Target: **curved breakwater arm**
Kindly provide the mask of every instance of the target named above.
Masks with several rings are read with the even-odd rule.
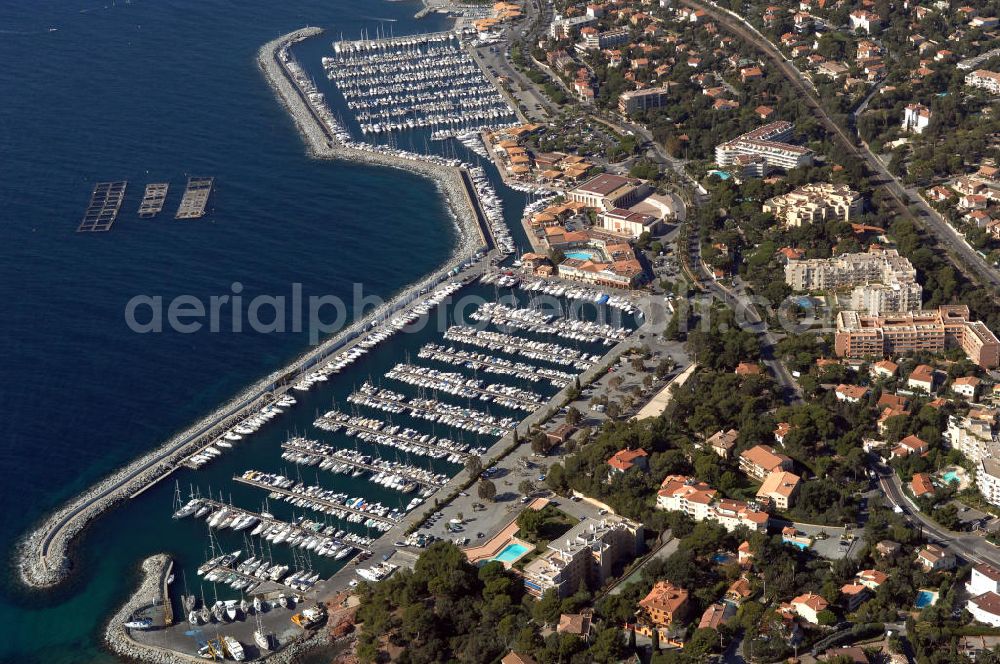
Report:
[[[113,506],[139,493],[175,470],[185,458],[223,430],[227,423],[267,401],[267,395],[293,375],[344,349],[358,339],[371,321],[388,317],[416,300],[422,289],[429,289],[447,279],[451,267],[471,258],[488,244],[470,194],[460,168],[423,159],[416,155],[402,156],[352,147],[336,139],[313,112],[278,56],[280,49],[322,33],[321,28],[307,27],[288,34],[264,45],[257,54],[259,67],[278,98],[292,116],[311,156],[320,159],[338,159],[406,170],[431,178],[443,194],[458,229],[459,239],[449,261],[421,281],[406,288],[377,309],[304,354],[287,366],[265,377],[198,422],[161,445],[103,479],[50,514],[20,541],[17,551],[18,576],[25,585],[37,588],[51,587],[66,579],[72,570],[69,552],[72,541],[88,523]]]

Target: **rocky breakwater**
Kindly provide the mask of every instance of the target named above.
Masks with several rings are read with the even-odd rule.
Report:
[[[319,159],[337,159],[371,165],[395,168],[419,174],[432,179],[445,199],[459,235],[459,241],[448,263],[452,264],[472,256],[487,243],[478,223],[475,210],[459,170],[460,162],[433,155],[424,155],[353,140],[350,135],[334,118],[316,91],[304,90],[306,79],[294,58],[287,49],[290,45],[322,33],[322,28],[307,27],[276,39],[264,45],[257,54],[259,67],[281,103],[291,115],[310,155]]]
[[[125,659],[160,664],[168,664],[198,662],[199,658],[140,643],[130,637],[129,631],[124,625],[138,612],[160,603],[163,598],[164,575],[168,573],[170,565],[170,557],[164,554],[157,554],[144,560],[142,566],[143,577],[137,590],[110,620],[105,631],[105,641],[112,651]]]
[[[413,301],[423,288],[430,288],[447,278],[450,267],[476,254],[485,244],[470,198],[457,165],[439,157],[424,156],[351,141],[346,132],[334,133],[313,110],[290,75],[286,64],[278,61],[278,53],[293,43],[321,34],[322,29],[311,27],[296,31],[266,44],[260,51],[258,61],[266,78],[294,119],[311,153],[318,158],[347,160],[402,169],[432,178],[444,195],[459,232],[459,239],[451,259],[439,269],[396,295],[376,310],[305,353],[288,366],[265,377],[187,429],[178,433],[165,443],[113,473],[49,515],[21,541],[18,547],[18,571],[21,582],[36,588],[51,587],[63,581],[71,573],[70,544],[87,524],[106,510],[127,499],[169,473],[213,435],[218,435],[222,423],[250,409],[284,377],[342,348],[361,333],[374,316],[385,317]]]
[[[144,560],[141,566],[143,577],[138,588],[108,622],[104,636],[109,649],[124,660],[155,664],[191,664],[204,661],[195,655],[182,652],[142,640],[142,634],[155,635],[155,631],[137,633],[140,638],[133,638],[129,631],[124,625],[136,615],[151,606],[159,604],[163,598],[164,576],[170,572],[170,557],[165,554],[157,554]],[[329,630],[323,628],[301,633],[301,637],[287,644],[276,652],[259,657],[254,661],[266,661],[275,664],[293,664],[304,652],[330,642]],[[187,644],[194,642],[181,637],[178,642]],[[188,629],[182,624],[170,629],[179,630]]]

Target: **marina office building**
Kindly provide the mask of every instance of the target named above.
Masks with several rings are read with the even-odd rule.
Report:
[[[608,173],[601,173],[566,193],[569,200],[580,202],[589,207],[601,210],[611,210],[617,208],[627,208],[637,203],[648,195],[652,191],[648,183],[641,180]]]
[[[600,520],[587,518],[573,527],[563,536],[549,543],[548,551],[525,566],[523,576],[525,588],[529,594],[540,598],[548,589],[555,589],[559,597],[568,597],[577,591],[582,580],[588,583],[594,588],[601,586],[610,577],[616,564],[632,560],[644,551],[644,528],[642,524],[617,516],[608,515]]]
[[[859,358],[883,357],[893,354],[922,351],[940,353],[950,347],[960,347],[972,361],[984,368],[991,369],[1000,366],[1000,341],[981,321],[971,321],[969,309],[966,305],[942,305],[935,311],[915,311],[885,316],[868,316],[852,310],[840,311],[837,316],[837,331],[835,337],[835,352],[842,357]]]

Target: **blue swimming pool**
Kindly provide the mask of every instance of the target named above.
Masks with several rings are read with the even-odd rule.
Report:
[[[941,476],[946,482],[951,483],[959,483],[960,479],[956,470],[949,470]]]
[[[810,548],[810,544],[806,542],[791,540],[787,539],[783,539],[783,543],[789,544],[804,551]]]
[[[565,257],[570,258],[582,260],[593,260],[593,255],[591,252],[576,250],[572,251],[564,252]]]
[[[712,561],[717,564],[726,564],[732,560],[732,555],[725,552],[718,552],[712,556]]]
[[[510,543],[499,553],[492,559],[498,561],[505,563],[512,563],[525,554],[529,549],[520,543]]]
[[[708,176],[714,175],[723,180],[729,180],[731,176],[728,172],[717,170],[712,170],[708,171]]]
[[[938,597],[938,593],[934,591],[924,590],[920,590],[918,593],[914,603],[914,606],[921,609],[931,605],[935,604]]]

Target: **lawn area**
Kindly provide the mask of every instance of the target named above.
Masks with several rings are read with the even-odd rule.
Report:
[[[536,545],[536,552],[543,552],[550,541],[561,536],[577,523],[576,519],[555,507],[547,504],[542,510],[524,510],[518,518],[517,523],[519,528],[518,537]]]

